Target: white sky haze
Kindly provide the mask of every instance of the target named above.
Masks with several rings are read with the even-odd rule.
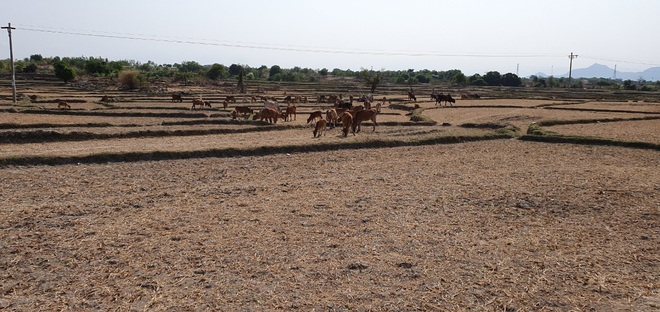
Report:
[[[245,64],[253,67],[278,65],[284,68],[300,67],[318,69],[325,68],[391,70],[419,69],[440,70],[459,69],[467,75],[495,70],[501,73],[517,72],[523,77],[538,73],[561,75],[567,72],[570,52],[580,55],[573,63],[574,68],[583,68],[598,63],[623,71],[639,71],[660,65],[660,43],[658,39],[660,0],[505,1],[357,0],[318,1],[304,0],[261,1],[257,0],[231,1],[192,0],[184,1],[121,0],[109,1],[57,0],[3,0],[0,25],[17,27],[12,33],[15,59],[22,59],[34,54],[65,57],[89,56],[120,60],[152,61],[158,64],[170,64],[193,60],[202,64]],[[9,58],[9,40],[3,29],[4,39],[0,38],[0,60]]]

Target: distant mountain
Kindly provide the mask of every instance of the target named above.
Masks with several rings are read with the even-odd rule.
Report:
[[[614,69],[607,67],[609,66],[598,64],[594,64],[586,68],[578,69],[572,69],[572,78],[613,78],[614,74]],[[621,78],[622,73],[617,72],[616,74],[617,78]],[[568,72],[562,76],[564,77],[568,77]]]
[[[572,69],[572,78],[614,78],[614,69],[602,64],[594,64],[586,68],[576,69]],[[655,81],[660,80],[660,67],[653,67],[640,72],[626,72],[616,71],[616,79],[627,80],[638,80],[641,78],[648,81]],[[536,77],[547,77],[547,75],[543,73],[536,73]],[[568,73],[567,73],[557,77],[568,77]]]

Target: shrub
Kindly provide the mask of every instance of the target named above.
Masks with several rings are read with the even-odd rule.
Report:
[[[54,68],[55,76],[59,79],[66,83],[72,80],[76,77],[76,72],[66,64],[65,63],[60,61],[54,64]]]
[[[37,69],[37,65],[33,63],[31,63],[29,64],[23,68],[23,72],[28,73],[36,73]]]
[[[138,89],[144,86],[145,80],[143,76],[139,71],[135,70],[124,70],[119,73],[118,79],[122,87],[126,89]]]
[[[207,71],[206,75],[209,79],[214,80],[216,80],[220,78],[226,78],[228,74],[227,69],[224,65],[216,63],[211,66],[211,68]]]

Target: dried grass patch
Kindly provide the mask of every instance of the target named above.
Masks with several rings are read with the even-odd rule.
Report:
[[[617,148],[547,144],[506,140],[462,144],[333,151],[299,154],[45,167],[8,167],[0,171],[5,186],[0,192],[5,208],[0,211],[0,274],[1,308],[13,310],[163,310],[167,309],[256,310],[622,310],[651,311],[658,300],[660,240],[656,230],[660,225],[657,202],[660,189],[657,152]]]
[[[543,127],[549,130],[563,135],[574,136],[580,136],[597,137],[618,140],[646,142],[660,144],[660,120],[656,119],[652,120],[619,121],[613,122],[600,122],[580,124],[560,125]]]
[[[641,102],[623,101],[615,102],[599,101],[597,102],[587,102],[580,104],[561,106],[568,108],[595,109],[601,110],[618,111],[645,112],[660,114],[660,103],[654,102]]]

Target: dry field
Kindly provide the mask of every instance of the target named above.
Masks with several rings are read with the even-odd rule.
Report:
[[[118,102],[100,103],[100,93],[53,86],[31,86],[29,94],[40,94],[36,102],[10,103],[8,88],[0,88],[0,199],[0,310],[33,311],[39,310],[188,311],[192,310],[257,311],[660,311],[660,106],[658,102],[613,102],[582,100],[501,99],[458,100],[455,107],[437,107],[425,98],[418,103],[436,124],[411,124],[408,111],[385,107],[375,133],[368,122],[356,136],[340,137],[340,129],[330,129],[322,138],[312,138],[312,128],[304,123],[311,111],[329,108],[325,103],[300,104],[297,120],[270,125],[242,120],[230,121],[229,112],[234,106],[258,104],[232,103],[227,111],[217,104],[224,94],[214,90],[196,89],[215,104],[211,110],[189,111],[189,101],[173,104],[166,94],[148,95],[112,91]],[[529,125],[549,120],[579,122],[543,127],[559,134],[644,143],[646,148],[532,142],[517,139]],[[513,136],[491,127],[470,127],[466,124],[510,124],[520,129]],[[77,99],[71,111],[57,110],[55,99]],[[412,107],[402,94],[387,90],[396,103]],[[298,92],[313,96],[319,92],[309,89]],[[282,90],[269,90],[271,95],[282,97]]]

